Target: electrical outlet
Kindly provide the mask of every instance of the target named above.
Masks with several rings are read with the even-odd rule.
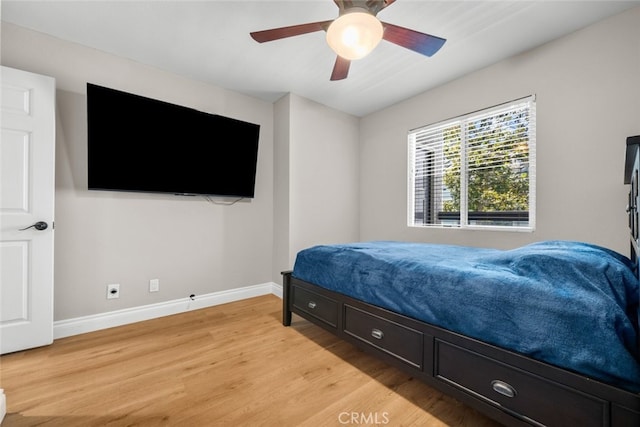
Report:
[[[107,287],[107,299],[115,299],[119,298],[120,294],[119,284],[108,284]]]
[[[151,279],[149,282],[149,292],[158,292],[159,290],[159,279]]]

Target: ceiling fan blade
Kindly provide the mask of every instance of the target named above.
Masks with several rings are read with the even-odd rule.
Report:
[[[384,28],[383,39],[398,45],[427,56],[431,56],[439,50],[446,41],[445,39],[406,28],[383,22],[382,23]]]
[[[332,21],[329,20],[291,26],[283,27],[260,31],[252,32],[250,34],[253,39],[261,43],[280,39],[300,35],[323,30],[326,31],[326,29]]]
[[[345,79],[347,77],[351,61],[343,58],[337,55],[336,59],[330,80],[332,81]]]

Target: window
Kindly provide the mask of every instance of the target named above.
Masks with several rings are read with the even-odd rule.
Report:
[[[525,98],[410,131],[408,136],[409,152],[409,226],[432,227],[503,228],[510,229],[533,230],[535,225],[535,96]]]

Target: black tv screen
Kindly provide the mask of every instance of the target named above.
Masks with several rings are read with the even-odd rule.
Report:
[[[260,125],[255,124],[104,87],[87,82],[88,158],[88,189],[96,190],[168,193],[184,195],[200,195],[254,198]]]

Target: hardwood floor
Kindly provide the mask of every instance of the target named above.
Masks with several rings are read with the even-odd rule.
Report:
[[[51,346],[0,356],[0,387],[4,388],[7,399],[7,413],[2,427],[41,426],[342,426],[348,425],[427,426],[494,426],[498,425],[475,411],[363,353],[295,315],[291,328],[281,325],[281,299],[269,295],[200,310],[57,340]]]

